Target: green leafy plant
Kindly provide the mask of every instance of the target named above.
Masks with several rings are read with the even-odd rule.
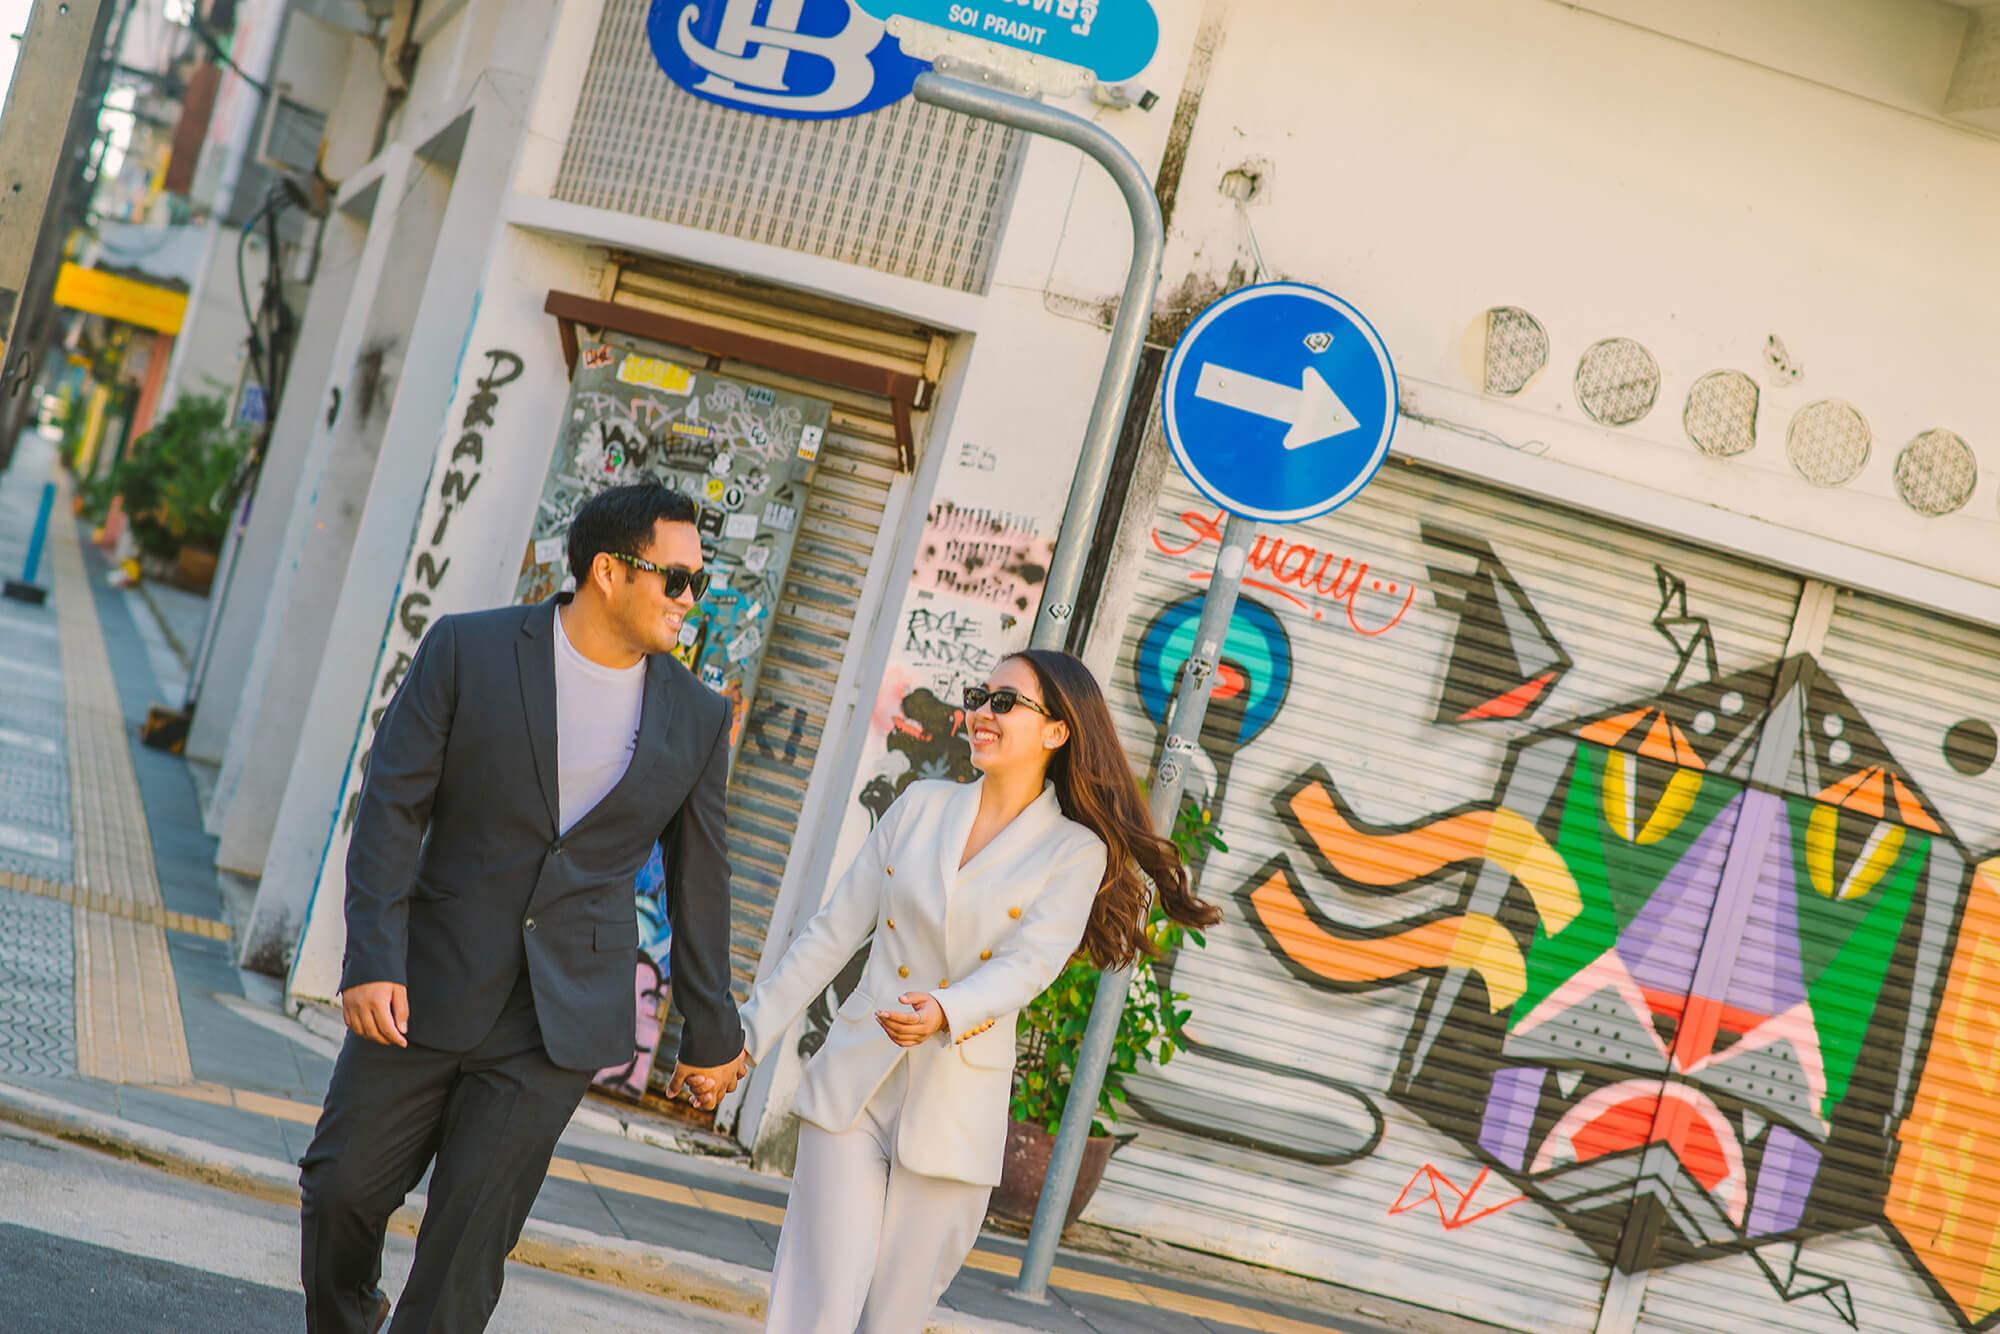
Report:
[[[114,475],[88,478],[78,483],[77,493],[81,506],[81,513],[93,523],[101,523],[108,514],[111,503],[116,493]]]
[[[122,500],[137,546],[148,556],[171,560],[183,546],[216,550],[225,537],[241,482],[249,442],[245,434],[228,426],[226,405],[220,397],[184,396],[133,444],[112,475],[111,488]]]
[[[1101,972],[1084,956],[1077,956],[1042,994],[1022,1010],[1010,1116],[1055,1132],[1060,1125]],[[1142,958],[1134,968],[1092,1122],[1093,1135],[1108,1134],[1105,1123],[1114,1120],[1126,1097],[1125,1080],[1143,1064],[1165,1065],[1186,1046],[1184,1027],[1192,1012],[1180,1005],[1188,996],[1162,988],[1154,959]],[[1170,838],[1189,865],[1196,865],[1211,850],[1227,850],[1210,813],[1184,802]],[[1163,960],[1187,944],[1205,948],[1203,934],[1171,922],[1154,903],[1146,931]]]
[[[57,447],[59,456],[64,466],[72,470],[80,447],[87,414],[81,402],[72,389],[64,388],[57,400],[57,408],[51,415],[51,424],[60,430],[61,436]]]

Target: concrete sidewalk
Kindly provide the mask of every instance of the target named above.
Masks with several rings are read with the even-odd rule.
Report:
[[[176,666],[198,630],[191,609],[107,586],[108,567],[70,516],[66,489],[51,528],[47,607],[0,602],[0,1118],[274,1202],[297,1203],[296,1166],[316,1119],[339,1036],[329,1015],[287,1016],[275,982],[234,968],[229,918],[187,763],[136,742],[148,704],[181,702]],[[729,1143],[593,1096],[568,1130],[516,1260],[742,1316],[760,1317],[789,1183],[752,1170]],[[1023,1244],[989,1231],[934,1316],[933,1330],[1029,1330],[1060,1334],[1194,1334],[1198,1331],[1475,1332],[1489,1326],[1084,1226],[1093,1254],[1064,1249],[1048,1304],[1025,1304],[1009,1294]],[[0,567],[16,573],[52,448],[28,434],[0,483]],[[397,1230],[412,1231],[423,1207],[420,1193],[397,1217]]]

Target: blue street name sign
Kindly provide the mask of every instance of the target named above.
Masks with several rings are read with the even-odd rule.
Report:
[[[1161,403],[1167,437],[1180,468],[1204,495],[1233,514],[1265,522],[1298,523],[1328,512],[1360,493],[1388,453],[1397,413],[1396,378],[1387,350],[1366,318],[1340,298],[1309,285],[1279,281],[1239,289],[1206,308],[1177,343],[1168,364]]]
[[[881,18],[869,15],[850,0],[653,0],[647,18],[647,40],[658,64],[675,83],[701,99],[750,113],[784,118],[825,119],[857,115],[902,100],[929,64],[906,55]]]
[[[268,396],[262,384],[251,382],[244,386],[236,417],[237,425],[252,428],[265,425],[268,418]]]
[[[884,21],[898,15],[1092,70],[1100,81],[1117,82],[1135,77],[1150,61],[1158,45],[1159,24],[1148,0],[855,0],[865,11]]]

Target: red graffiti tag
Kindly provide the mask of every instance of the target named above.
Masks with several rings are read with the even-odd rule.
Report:
[[[1339,568],[1333,568],[1334,554],[1266,533],[1257,537],[1248,558],[1248,569],[1267,578],[1245,575],[1244,586],[1275,594],[1321,620],[1325,614],[1296,593],[1294,589],[1344,605],[1346,619],[1353,630],[1367,637],[1378,637],[1398,625],[1413,603],[1416,586],[1369,577],[1369,565],[1343,556]],[[1224,515],[1187,511],[1180,516],[1191,536],[1183,543],[1171,546],[1156,527],[1151,534],[1155,549],[1168,556],[1186,555],[1209,543],[1222,544]],[[1357,612],[1356,599],[1365,590],[1394,598],[1399,592],[1404,595],[1393,616],[1381,625],[1366,626]],[[1188,574],[1189,581],[1202,582],[1213,578],[1209,571],[1195,571]]]
[[[889,721],[889,729],[923,742],[929,742],[935,739],[927,729],[906,715],[899,713]],[[952,713],[952,723],[947,735],[955,736],[964,732],[967,715],[963,709],[954,709]]]
[[[1453,1231],[1526,1200],[1527,1196],[1517,1196],[1467,1214],[1472,1202],[1487,1180],[1491,1170],[1483,1166],[1468,1188],[1461,1190],[1433,1165],[1426,1163],[1414,1175],[1387,1212],[1392,1216],[1419,1208],[1426,1203],[1435,1203],[1444,1230]],[[1446,1192],[1455,1199],[1454,1208],[1447,1214],[1445,1202]],[[1425,1192],[1413,1199],[1411,1194],[1418,1189],[1419,1182],[1428,1182]]]

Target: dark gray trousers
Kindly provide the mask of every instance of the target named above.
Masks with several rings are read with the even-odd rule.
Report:
[[[389,1217],[435,1162],[411,1272],[395,1307],[392,1334],[474,1334],[484,1328],[501,1292],[506,1257],[518,1239],[560,1136],[587,1090],[591,1074],[554,1067],[544,1051],[525,971],[488,1037],[468,1053],[389,1047],[349,1035],[339,1056],[312,1144],[302,1161],[302,1272],[309,1334],[366,1334],[376,1313],[383,1244]]]

